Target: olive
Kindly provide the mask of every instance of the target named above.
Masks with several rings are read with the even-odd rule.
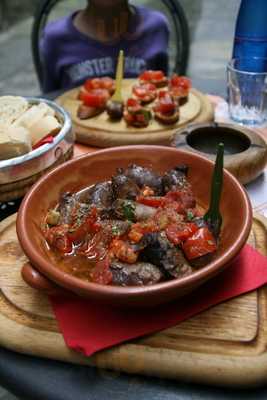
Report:
[[[123,115],[123,110],[124,106],[122,102],[109,100],[107,103],[106,108],[108,114],[111,119],[121,119]]]

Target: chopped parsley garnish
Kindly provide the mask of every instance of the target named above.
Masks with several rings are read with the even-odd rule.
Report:
[[[112,225],[112,233],[115,237],[116,236],[120,235],[120,231],[118,226],[114,225],[113,227]]]
[[[189,210],[188,212],[187,210],[187,220],[191,221],[191,220],[195,219],[193,218],[195,217],[193,212]]]
[[[124,216],[127,220],[134,221],[135,217],[135,212],[134,214],[135,208],[132,202],[128,201],[124,201],[122,208]]]

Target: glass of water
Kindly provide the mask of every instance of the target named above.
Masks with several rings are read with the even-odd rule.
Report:
[[[264,124],[267,120],[267,58],[250,57],[252,58],[235,58],[230,61],[227,66],[227,85],[229,112],[231,119],[236,122],[245,125],[255,126]]]

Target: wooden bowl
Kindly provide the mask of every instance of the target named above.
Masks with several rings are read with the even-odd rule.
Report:
[[[224,167],[234,175],[242,184],[246,184],[257,178],[264,171],[267,161],[267,145],[263,138],[255,131],[246,128],[231,124],[223,123],[206,123],[202,124],[195,124],[178,130],[174,136],[172,146],[180,149],[201,155],[213,161],[215,160],[218,142],[223,142],[225,148]]]
[[[50,257],[40,229],[40,225],[48,209],[57,203],[60,193],[67,191],[76,191],[87,186],[110,178],[116,171],[118,167],[127,167],[131,162],[144,166],[150,166],[155,170],[162,173],[183,162],[189,166],[189,174],[188,178],[192,185],[197,200],[200,205],[207,208],[209,202],[211,178],[214,164],[210,161],[198,155],[186,152],[169,147],[155,146],[128,146],[102,150],[95,153],[83,156],[67,162],[63,165],[58,167],[39,180],[26,195],[18,212],[17,225],[17,232],[20,244],[31,263],[39,273],[35,272],[28,276],[24,273],[27,281],[39,288],[38,284],[33,284],[34,276],[38,278],[42,274],[40,288],[50,287],[47,278],[64,288],[79,295],[118,306],[152,306],[172,300],[186,294],[217,274],[229,265],[245,244],[251,228],[252,220],[252,212],[250,203],[245,191],[236,179],[224,169],[224,185],[222,193],[221,210],[223,218],[223,224],[219,249],[213,261],[205,267],[184,278],[156,284],[149,287],[128,287],[106,286],[83,281],[59,270]]]

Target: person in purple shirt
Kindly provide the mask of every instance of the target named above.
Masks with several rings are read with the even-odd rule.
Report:
[[[80,85],[88,78],[107,76],[114,77],[119,50],[124,50],[125,57],[124,76],[128,78],[136,77],[142,72],[149,69],[162,70],[168,74],[168,52],[169,30],[167,18],[160,12],[143,7],[130,5],[128,0],[89,0],[86,8],[82,10],[48,24],[44,32],[41,44],[41,50],[44,72],[43,92],[47,92],[62,89],[68,89]]]

